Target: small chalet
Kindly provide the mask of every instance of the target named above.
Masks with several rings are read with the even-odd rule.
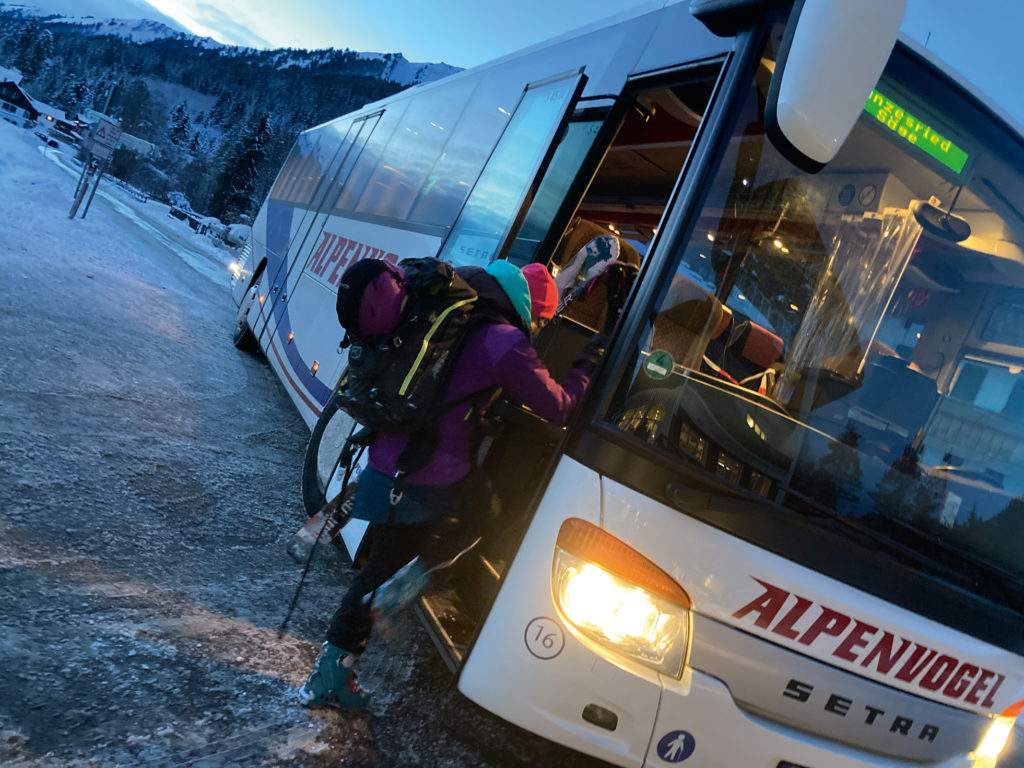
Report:
[[[15,70],[0,67],[0,115],[9,122],[12,122],[27,128],[32,127],[40,116],[40,111],[26,91],[19,85],[21,78],[20,74]]]

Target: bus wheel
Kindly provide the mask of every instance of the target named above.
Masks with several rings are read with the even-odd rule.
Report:
[[[258,354],[260,350],[257,339],[248,322],[248,314],[255,300],[257,290],[255,288],[247,293],[240,306],[237,315],[232,337],[232,342],[236,348],[252,354]]]
[[[311,516],[320,510],[326,500],[326,494],[329,490],[332,496],[340,492],[345,468],[339,466],[341,452],[354,424],[353,419],[338,408],[336,394],[332,394],[313,429],[304,457],[302,476],[302,497],[307,516]]]
[[[256,300],[259,290],[258,285],[266,265],[265,261],[260,263],[254,272],[250,282],[250,289],[241,301],[236,317],[236,321],[232,336],[232,341],[235,347],[255,355],[260,355],[261,352],[258,341],[248,321],[248,316],[251,309]]]

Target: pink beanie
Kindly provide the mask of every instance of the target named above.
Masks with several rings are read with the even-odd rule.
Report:
[[[404,269],[384,260],[372,259],[363,259],[348,267],[343,274],[338,284],[337,311],[340,324],[354,336],[368,341],[387,336],[398,326],[407,294]]]
[[[525,266],[521,270],[526,279],[529,286],[531,301],[531,315],[536,318],[550,319],[554,316],[558,302],[558,292],[554,281],[545,267],[539,263],[532,263]]]

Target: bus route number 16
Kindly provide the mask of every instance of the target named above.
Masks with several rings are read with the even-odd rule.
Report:
[[[530,621],[524,633],[524,640],[528,651],[538,659],[546,660],[554,658],[560,654],[564,647],[565,641],[564,633],[559,623],[554,619],[547,617],[538,617]]]

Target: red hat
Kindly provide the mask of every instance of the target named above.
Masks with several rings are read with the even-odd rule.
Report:
[[[526,279],[529,286],[531,301],[531,315],[535,318],[551,319],[554,315],[558,304],[558,292],[554,281],[545,267],[539,263],[532,263],[525,266],[521,270]]]

